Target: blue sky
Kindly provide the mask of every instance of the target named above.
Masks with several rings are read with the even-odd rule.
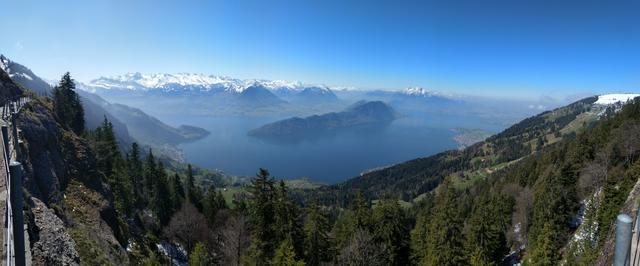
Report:
[[[415,86],[454,93],[521,98],[548,95],[562,97],[573,94],[634,91],[640,90],[640,1],[538,0],[478,1],[474,0],[422,1],[94,1],[58,1],[0,0],[0,53],[28,66],[43,77],[55,78],[68,70],[79,80],[84,81],[101,76],[135,72],[193,72],[245,78],[283,79],[339,86],[393,89]]]

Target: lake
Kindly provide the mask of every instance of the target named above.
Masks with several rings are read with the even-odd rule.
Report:
[[[458,145],[452,140],[453,132],[441,123],[436,123],[441,127],[434,127],[430,118],[404,117],[396,120],[386,127],[362,130],[355,129],[310,139],[300,139],[293,141],[273,141],[254,138],[247,135],[249,130],[279,119],[260,117],[221,117],[202,116],[198,117],[170,116],[158,116],[163,121],[175,126],[183,124],[193,125],[207,129],[211,134],[203,139],[180,145],[184,152],[187,161],[203,167],[221,170],[232,175],[255,175],[259,168],[267,168],[274,177],[289,179],[307,177],[317,182],[334,183],[359,175],[363,171],[437,153],[449,149],[454,149]]]

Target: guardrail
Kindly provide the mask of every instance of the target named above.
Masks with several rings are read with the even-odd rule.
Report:
[[[618,215],[616,220],[615,243],[615,251],[613,261],[613,266],[626,266],[631,265],[636,266],[640,266],[640,206],[636,213],[636,217],[634,220],[630,215],[623,213]]]
[[[3,151],[2,154],[5,178],[6,189],[5,228],[5,234],[3,234],[5,251],[5,261],[4,265],[15,265],[22,266],[26,264],[25,257],[24,232],[22,188],[22,166],[18,161],[20,160],[18,130],[15,121],[17,115],[21,109],[30,99],[22,97],[15,100],[7,102],[1,107],[1,118],[3,122],[1,129],[1,134]],[[9,126],[11,129],[11,134],[9,131]]]

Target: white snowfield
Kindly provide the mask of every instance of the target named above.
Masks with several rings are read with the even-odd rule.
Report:
[[[614,104],[620,102],[625,103],[637,97],[640,97],[640,94],[607,94],[603,95],[600,95],[595,103],[595,104],[604,105],[609,105]]]

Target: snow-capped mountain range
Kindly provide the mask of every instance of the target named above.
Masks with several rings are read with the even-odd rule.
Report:
[[[169,74],[164,73],[148,74],[144,74],[137,72],[114,76],[98,78],[83,84],[85,89],[94,92],[97,90],[120,90],[143,91],[161,90],[168,93],[184,91],[195,92],[222,92],[241,93],[251,87],[261,87],[270,91],[279,96],[290,96],[303,92],[308,93],[333,95],[335,90],[337,92],[345,90],[353,91],[357,89],[350,87],[337,87],[331,88],[325,85],[319,85],[307,84],[297,81],[253,79],[239,79],[223,76],[200,74],[187,73]],[[400,95],[421,97],[425,98],[430,97],[453,97],[453,96],[429,90],[419,87],[411,87],[403,90],[395,91],[388,91],[388,93],[396,93]]]
[[[162,73],[153,74],[129,73],[123,75],[107,77],[102,77],[91,81],[85,84],[88,90],[106,89],[149,90],[162,90],[166,92],[191,91],[208,92],[222,92],[241,93],[251,87],[263,87],[277,94],[283,94],[299,92],[305,90],[311,90],[321,94],[332,94],[331,88],[323,85],[310,85],[299,82],[293,82],[281,80],[271,80],[249,79],[245,80],[222,76],[189,73],[167,74]]]

